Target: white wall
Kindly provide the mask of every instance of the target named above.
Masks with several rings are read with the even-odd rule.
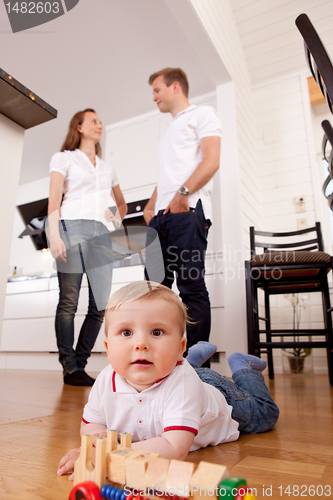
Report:
[[[231,209],[230,214],[235,223],[241,221],[244,258],[249,247],[249,226],[253,225],[258,229],[263,229],[279,231],[297,229],[297,217],[306,217],[310,226],[317,221],[321,222],[325,239],[327,240],[327,224],[321,187],[322,174],[318,170],[318,162],[313,119],[310,104],[305,73],[293,74],[282,79],[272,81],[253,88],[229,0],[221,2],[190,0],[194,7],[233,81],[235,92],[238,151],[239,184],[241,196],[238,212]],[[322,327],[322,318],[319,298],[313,293],[309,299],[309,307],[303,314],[304,327]],[[278,297],[274,303],[273,318],[276,325],[290,326],[290,306],[283,297]],[[299,195],[305,195],[307,208],[306,213],[296,214],[294,198]],[[325,351],[315,349],[317,371],[322,369],[326,362]],[[244,295],[240,293],[238,305],[240,311],[245,309]],[[227,233],[224,224],[222,230],[225,244],[233,236]],[[228,295],[232,305],[236,298]],[[239,282],[238,291],[242,290]],[[237,182],[237,174],[233,181]],[[230,332],[233,324],[229,324]]]
[[[2,214],[1,233],[1,252],[0,275],[0,337],[1,335],[3,316],[3,311],[5,299],[7,277],[8,273],[8,266],[10,251],[10,242],[13,229],[13,222],[15,206],[15,202],[21,164],[24,136],[24,129],[0,113],[0,163],[2,167],[1,172],[0,199],[0,213]]]
[[[322,148],[322,143],[324,131],[321,125],[322,121],[327,120],[333,125],[333,118],[332,114],[329,110],[328,105],[325,103],[311,109],[311,115],[314,137],[314,144],[317,164],[318,172],[320,179],[320,186],[322,186],[326,178],[322,168],[323,159]],[[328,204],[321,190],[320,197],[320,201],[322,205],[322,229],[325,246],[325,251],[332,254],[333,252],[333,246],[332,242],[333,236],[333,213],[329,208]],[[332,185],[329,185],[327,192],[332,193]],[[328,145],[327,150],[329,153],[330,149]]]
[[[225,255],[224,264],[225,278],[224,283],[225,309],[222,327],[227,338],[226,355],[236,351],[246,352],[247,348],[247,340],[244,261],[249,255],[249,226],[261,227],[261,216],[260,195],[255,142],[255,119],[252,86],[246,62],[240,41],[231,6],[229,1],[217,2],[213,0],[190,0],[208,35],[212,41],[232,80],[232,85],[228,88],[228,84],[218,86],[217,91],[219,114],[223,124],[221,178],[220,192],[222,208],[222,238]],[[227,272],[232,278],[227,280]],[[230,373],[226,365],[226,373]]]
[[[17,238],[26,227],[17,209],[15,208],[12,236],[11,240],[10,265],[11,270],[16,265],[18,275],[47,274],[56,272],[53,266],[53,260],[50,252],[37,251],[34,246],[30,236],[26,236],[22,238]],[[16,199],[16,206],[46,198],[48,198],[49,192],[49,176],[39,180],[19,186]]]
[[[332,249],[327,221],[327,213],[326,202],[321,190],[323,179],[321,163],[321,143],[323,132],[320,126],[321,120],[311,108],[306,78],[304,74],[294,75],[256,87],[253,91],[255,107],[258,160],[258,169],[263,230],[279,232],[297,230],[297,218],[307,218],[309,227],[313,226],[317,221],[321,222],[326,250],[330,253]],[[302,311],[301,328],[324,328],[320,296],[316,293],[308,294],[308,307]],[[292,328],[292,308],[287,299],[282,296],[271,297],[272,315],[272,326],[278,328]],[[314,349],[315,369],[317,373],[326,371],[326,350]],[[295,196],[304,195],[306,204],[306,212],[296,213]],[[281,371],[281,353],[277,349],[274,353],[275,363],[275,371]]]
[[[309,228],[320,218],[320,211],[316,205],[316,200],[320,195],[320,185],[313,175],[313,168],[317,169],[315,162],[313,146],[313,131],[308,119],[310,106],[307,88],[304,92],[303,75],[297,75],[256,88],[253,92],[255,103],[257,130],[258,169],[262,212],[262,227],[267,230],[286,231],[297,229],[297,219],[301,217],[307,217]],[[307,211],[303,213],[296,213],[295,196],[304,195],[306,203]]]
[[[235,99],[239,173],[239,178],[241,193],[241,204],[239,208],[241,212],[242,236],[242,245],[244,250],[249,248],[249,236],[248,229],[250,225],[261,226],[261,217],[259,183],[255,144],[255,113],[251,82],[246,60],[244,55],[231,6],[229,1],[217,2],[210,0],[190,0],[208,34],[213,42],[233,82]]]

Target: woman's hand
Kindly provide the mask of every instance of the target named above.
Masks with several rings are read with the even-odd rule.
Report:
[[[58,467],[57,474],[59,475],[63,475],[74,470],[74,465],[76,460],[79,458],[80,454],[80,448],[76,449],[73,449],[68,452],[60,461]],[[74,473],[72,472],[73,473],[69,476],[69,480],[72,481],[74,480]]]
[[[104,217],[105,215],[105,219],[109,222],[112,222],[115,228],[116,229],[120,227],[121,223],[122,222],[118,219],[116,217],[110,209],[108,208],[105,212]]]
[[[66,247],[63,241],[60,236],[59,237],[53,238],[50,243],[50,250],[53,257],[54,258],[59,261],[66,262],[67,262],[66,257],[67,257],[66,248]]]

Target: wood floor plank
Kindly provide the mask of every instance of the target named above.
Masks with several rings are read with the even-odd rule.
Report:
[[[333,498],[333,391],[326,376],[319,376],[295,379],[291,377],[277,376],[274,381],[266,381],[280,409],[280,419],[272,432],[255,435],[241,435],[238,441],[204,449],[189,454],[187,460],[198,463],[202,460],[226,465],[230,473],[245,478],[249,486],[257,489],[257,500],[269,498],[278,499],[295,498],[298,487],[331,487],[331,495],[307,495],[307,498]],[[0,370],[0,448],[0,500],[67,500],[73,484],[68,481],[68,476],[58,477],[56,471],[60,459],[69,449],[80,446],[79,430],[83,407],[89,395],[89,388],[63,386],[61,374],[53,372]],[[296,488],[291,494],[284,493],[288,487]]]
[[[294,436],[290,436],[283,439],[279,439],[275,441],[275,445],[278,446],[281,451],[285,452],[295,452],[295,449],[300,454],[304,456],[309,455],[315,454],[321,457],[326,456],[332,461],[333,439],[326,439],[322,440],[327,444],[322,444],[318,442],[312,442],[309,437],[302,442]],[[257,435],[252,439],[243,445],[246,446],[255,446],[258,448],[266,448],[267,444],[264,440],[259,440]],[[271,441],[274,442],[274,439]]]
[[[253,456],[248,456],[239,462],[238,467],[260,470],[264,470],[267,472],[278,473],[283,475],[288,474],[299,475],[305,477],[310,476],[317,479],[321,479],[325,471],[326,466],[321,465],[304,463],[298,463],[294,461],[283,460],[279,459],[265,458]]]

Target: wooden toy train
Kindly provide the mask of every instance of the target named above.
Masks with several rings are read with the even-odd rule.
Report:
[[[118,432],[107,430],[107,438],[97,438],[95,445],[95,465],[92,464],[93,446],[93,436],[85,435],[81,437],[81,451],[74,468],[74,487],[70,493],[69,500],[100,500],[104,498],[115,500],[148,500],[152,499],[185,500],[221,500],[227,498],[231,500],[255,500],[252,490],[247,487],[246,480],[228,474],[227,468],[222,465],[201,461],[198,465],[191,462],[161,458],[159,454],[131,449],[132,439],[131,434],[120,433],[120,449],[118,449]]]

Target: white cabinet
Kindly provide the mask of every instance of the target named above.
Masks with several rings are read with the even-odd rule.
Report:
[[[217,352],[224,352],[226,349],[226,344],[225,340],[228,334],[229,336],[233,332],[223,332],[222,327],[224,323],[224,308],[215,308],[213,307],[211,311],[211,332],[209,340],[213,343],[218,346]],[[214,366],[211,367],[214,369]]]
[[[58,282],[57,277],[46,277],[38,279],[12,282],[7,283],[7,292],[5,304],[4,318],[0,351],[5,352],[57,352],[54,322],[59,296]],[[117,268],[113,271],[112,293],[129,282],[143,279],[143,266],[131,266],[133,267]],[[88,289],[86,277],[84,274],[81,288],[78,308],[75,318],[75,341],[77,340],[81,327],[84,321],[88,306]],[[92,352],[105,352],[104,343],[104,322]]]
[[[156,184],[158,175],[158,149],[160,133],[159,116],[154,113],[153,115],[146,115],[137,119],[110,127],[107,127],[106,136],[106,152],[105,157],[106,161],[113,165],[116,171],[122,190],[137,189],[144,186]]]
[[[47,317],[47,293],[44,291],[40,291],[38,292],[32,292],[8,295],[6,298],[5,305],[4,318],[7,319],[23,318],[24,319],[40,317]]]
[[[11,282],[7,284],[7,293],[5,302],[4,315],[1,343],[1,351],[44,351],[45,347],[45,334],[47,326],[48,302],[48,279],[38,279],[34,280]]]
[[[3,323],[1,347],[1,351],[10,352],[10,351],[23,352],[41,352],[45,351],[45,345],[47,326],[47,317],[37,318],[32,318],[4,319]]]

